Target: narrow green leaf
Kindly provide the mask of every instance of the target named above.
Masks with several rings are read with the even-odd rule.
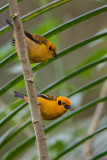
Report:
[[[10,63],[13,59],[17,57],[17,56],[16,52],[14,52],[8,56],[1,61],[0,64],[0,68],[4,67],[6,64]]]
[[[25,107],[26,107],[27,103],[27,102],[25,102],[22,104],[10,113],[0,121],[0,127],[1,127],[6,123],[15,115],[21,110]]]
[[[50,132],[52,129],[63,122],[64,122],[68,119],[80,113],[85,110],[90,108],[91,107],[95,107],[95,105],[103,101],[106,101],[107,99],[107,97],[102,97],[102,98],[95,100],[89,103],[78,109],[77,109],[68,115],[62,118],[60,118],[54,122],[49,125],[45,130],[46,133]],[[29,144],[34,142],[31,141],[35,141],[35,135],[33,136],[30,138],[29,138],[22,143],[17,147],[11,151],[9,151],[8,155],[13,153],[13,155],[17,156],[20,152],[21,154],[22,149],[21,151],[21,148],[27,149],[25,148],[31,145],[26,146],[29,142]],[[7,141],[8,141],[7,143],[5,140],[6,144],[14,137],[15,134],[16,136],[19,132],[20,131],[24,128],[31,123],[31,120],[28,120],[28,121],[24,123],[15,131],[14,130],[13,137],[12,136],[8,137]],[[4,144],[5,146],[5,143]]]
[[[52,2],[47,4],[47,5],[44,6],[39,8],[40,9],[37,9],[29,13],[22,17],[22,21],[23,23],[35,17],[48,11],[59,6],[68,2],[72,0],[56,0]],[[1,27],[0,34],[1,35],[2,35],[10,30],[11,30],[11,26],[10,28],[9,25],[4,26],[2,29]]]
[[[64,4],[70,1],[73,1],[71,0],[57,0],[56,2],[56,0],[52,2],[47,4],[47,5],[44,6],[39,8],[40,9],[34,10],[34,11],[29,13],[26,15],[22,17],[22,22],[25,22],[31,19],[36,17],[37,16],[46,12],[52,9]]]
[[[97,160],[102,157],[106,155],[107,155],[107,150],[104,151],[96,155],[89,160]]]
[[[14,131],[12,127],[12,131],[11,129],[9,133],[8,131],[6,135],[2,140],[2,136],[1,139],[0,148],[2,149],[5,145],[11,141],[11,139],[12,139],[26,127],[30,124],[31,124],[31,120],[27,120],[27,121],[18,127],[16,128],[15,126]]]
[[[106,75],[102,77],[100,77],[100,78],[89,83],[83,86],[75,91],[71,93],[68,93],[70,94],[66,97],[70,97],[78,93],[88,89],[102,82],[107,79],[107,75]]]
[[[3,146],[2,145],[4,141],[5,143],[6,139],[8,139],[12,132],[13,133],[15,131],[16,127],[12,127],[14,128],[10,128],[5,134],[4,132],[2,136],[0,136],[0,148],[1,150]]]
[[[14,78],[14,81],[13,79],[6,84],[2,87],[0,89],[0,95],[1,95],[6,92],[6,91],[13,86],[18,82],[23,79],[23,75],[21,74],[17,76]],[[16,82],[16,80],[17,80],[17,81]],[[12,86],[11,85],[12,83]]]
[[[88,69],[89,69],[97,65],[98,64],[102,63],[107,61],[107,57],[103,57],[105,58],[102,58],[98,60],[88,64],[80,68],[66,76],[65,76],[62,78],[56,81],[48,86],[42,90],[41,89],[40,93],[44,93],[48,92],[52,89],[56,87],[66,81],[72,78],[85,71]]]
[[[0,8],[0,13],[4,11],[9,8],[9,4],[8,4],[4,5],[4,6]],[[18,0],[18,2],[24,1],[22,0]]]
[[[70,152],[77,147],[83,143],[97,134],[101,132],[106,130],[107,128],[107,126],[103,127],[102,128],[97,130],[93,133],[89,135],[84,138],[83,138],[80,140],[79,140],[69,147],[65,149],[59,154],[56,156],[58,157],[56,157],[52,160],[57,160],[61,157],[69,152]]]
[[[11,152],[10,154],[8,151],[2,159],[3,160],[11,160],[15,157],[17,157],[15,156],[19,154],[24,150],[28,148],[28,147],[33,145],[35,142],[35,137],[36,136],[32,137],[28,140],[28,139],[24,141],[19,145],[17,146],[19,147],[15,147]],[[15,152],[12,152],[13,151]],[[11,155],[11,153],[12,153],[12,154]]]
[[[8,4],[4,5],[4,6],[0,8],[0,13],[4,11],[9,8],[9,4]]]
[[[89,38],[82,41],[76,44],[66,48],[63,50],[59,52],[58,57],[59,58],[60,58],[65,55],[71,52],[72,51],[73,51],[87,44],[100,38],[102,38],[102,37],[107,35],[107,32],[100,34]],[[0,91],[0,95],[4,94],[4,93],[18,82],[23,79],[23,75],[21,73],[20,75],[16,77],[3,86],[1,87]],[[57,60],[54,58],[52,59],[49,60],[49,61],[35,65],[32,69],[32,70],[36,72],[38,70],[45,66],[53,61]]]
[[[67,21],[67,22],[60,25],[54,28],[48,32],[42,35],[45,36],[47,38],[61,32],[62,31],[79,23],[88,19],[101,13],[107,11],[107,5],[103,5],[105,6],[102,6],[98,8],[86,13],[82,15],[80,15],[80,16],[70,20],[71,21]]]

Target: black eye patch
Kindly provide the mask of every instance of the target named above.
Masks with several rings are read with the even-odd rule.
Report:
[[[52,51],[52,47],[50,45],[49,50]]]
[[[58,105],[61,105],[61,100],[59,100],[58,103]]]

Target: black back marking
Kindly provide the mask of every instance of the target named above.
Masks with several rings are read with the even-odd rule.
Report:
[[[25,35],[30,39],[37,43],[38,44],[42,44],[47,45],[47,39],[44,37],[37,34],[33,35],[26,31],[25,30]]]
[[[30,33],[25,31],[24,30],[25,35],[30,39],[37,43],[35,39],[34,41],[34,39]]]
[[[56,101],[57,99],[57,97],[53,95],[49,95],[41,94],[37,94],[37,97],[39,97],[49,100]]]

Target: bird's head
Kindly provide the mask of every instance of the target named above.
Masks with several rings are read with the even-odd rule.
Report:
[[[57,58],[57,50],[55,46],[52,42],[48,41],[47,45],[49,52],[52,56],[53,57]]]
[[[61,106],[61,108],[66,110],[69,109],[71,110],[72,108],[71,109],[71,104],[70,100],[66,97],[61,97],[61,96],[57,98],[57,103],[60,108]]]

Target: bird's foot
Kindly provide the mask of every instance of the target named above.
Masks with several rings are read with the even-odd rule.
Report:
[[[42,124],[42,130],[45,130],[45,127],[43,123]]]

